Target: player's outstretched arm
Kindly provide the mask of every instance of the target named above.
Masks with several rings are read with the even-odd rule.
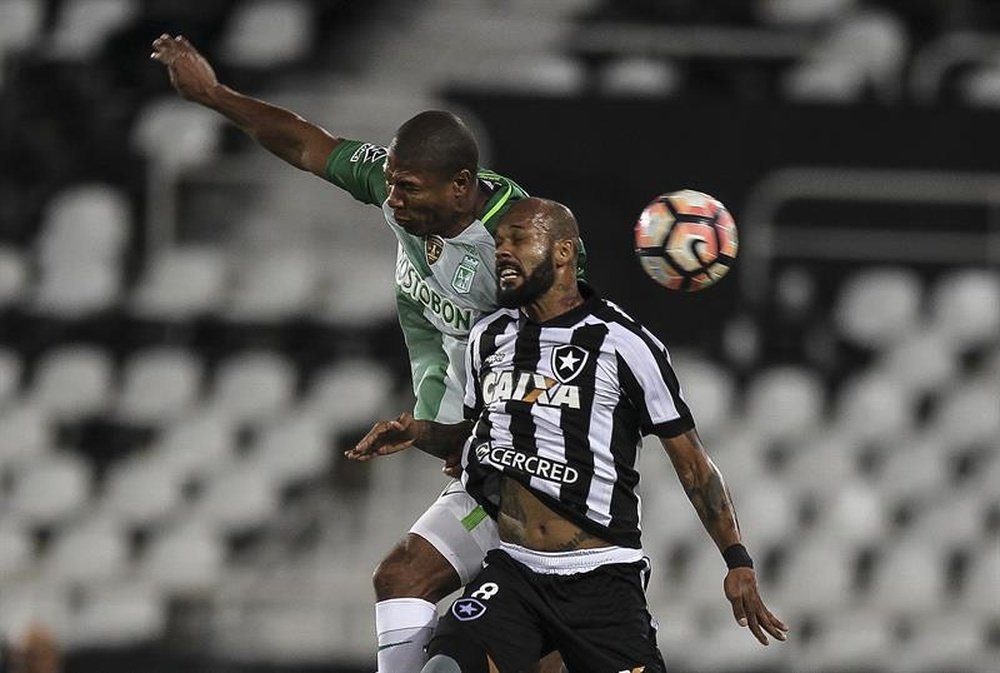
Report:
[[[471,432],[473,422],[467,421],[450,425],[423,420],[416,420],[409,412],[405,412],[395,419],[379,421],[354,448],[345,452],[345,456],[353,460],[366,461],[379,456],[389,455],[414,446],[438,458],[447,459],[459,451]]]
[[[151,58],[163,64],[167,69],[171,83],[182,97],[210,108],[227,117],[270,152],[297,168],[325,177],[327,159],[330,153],[341,141],[322,128],[285,109],[242,94],[220,83],[209,61],[184,37],[163,34],[153,42]]]
[[[707,531],[723,554],[730,569],[724,581],[724,591],[733,608],[734,616],[740,625],[748,627],[762,645],[768,645],[767,633],[779,640],[785,640],[788,627],[768,610],[761,598],[755,574],[748,554],[742,545],[738,521],[732,499],[719,470],[711,460],[701,443],[696,431],[691,430],[678,436],[660,439],[688,496]]]

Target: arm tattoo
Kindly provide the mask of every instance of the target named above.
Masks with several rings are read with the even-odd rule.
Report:
[[[682,481],[684,488],[706,529],[720,546],[728,546],[731,536],[735,533],[738,540],[739,532],[739,525],[732,500],[719,472],[713,466],[705,477],[696,482],[693,475]]]
[[[416,421],[421,424],[414,443],[417,447],[429,454],[443,459],[462,448],[465,441],[471,433],[473,425],[472,421],[463,421],[459,423],[449,425],[426,421]]]

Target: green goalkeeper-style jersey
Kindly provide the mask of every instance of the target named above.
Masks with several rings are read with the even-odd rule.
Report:
[[[413,236],[395,222],[391,209],[385,203],[388,193],[384,175],[386,148],[366,142],[344,140],[331,152],[326,165],[326,179],[347,191],[361,202],[382,207],[386,222],[398,240],[395,279],[398,314],[409,355],[415,400],[414,418],[450,424],[462,421],[465,371],[464,360],[469,331],[480,317],[496,310],[495,246],[494,233],[501,216],[516,201],[526,197],[527,193],[512,180],[481,168],[478,175],[481,186],[492,194],[474,222],[457,236],[447,239],[437,236]]]

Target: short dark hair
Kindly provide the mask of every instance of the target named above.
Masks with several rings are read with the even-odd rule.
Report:
[[[465,168],[474,175],[478,172],[479,156],[478,145],[472,133],[458,116],[450,112],[438,110],[429,110],[418,114],[400,126],[392,143],[392,150],[399,162],[418,164],[446,177],[450,177]]]

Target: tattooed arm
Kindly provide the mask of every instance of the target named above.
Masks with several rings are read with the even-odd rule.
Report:
[[[687,494],[708,533],[722,552],[741,543],[740,529],[732,499],[719,470],[705,451],[695,430],[691,430],[678,436],[660,439]],[[785,640],[788,627],[768,610],[760,597],[755,574],[752,567],[735,567],[729,570],[724,583],[725,593],[732,605],[734,616],[740,625],[748,627],[756,638],[764,645],[768,644],[767,633],[779,640]]]

